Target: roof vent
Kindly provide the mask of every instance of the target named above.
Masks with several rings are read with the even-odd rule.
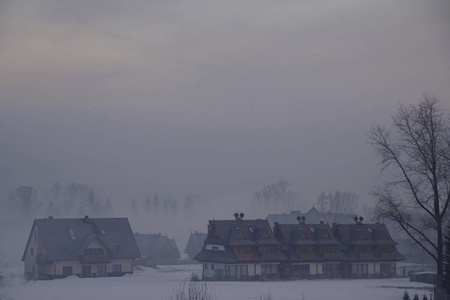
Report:
[[[297,220],[299,223],[300,224],[305,224],[306,217],[305,216],[299,217],[301,216],[297,216]]]
[[[355,223],[358,224],[362,224],[362,223],[364,219],[361,215],[359,218],[356,216],[354,218]]]
[[[244,213],[241,212],[240,214],[236,212],[234,215],[235,219],[238,220],[242,220],[244,217],[245,216]]]

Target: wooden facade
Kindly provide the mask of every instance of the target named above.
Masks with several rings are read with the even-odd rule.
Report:
[[[299,224],[281,224],[275,223],[272,229],[266,220],[245,220],[238,216],[235,220],[209,221],[208,234],[205,240],[203,250],[194,258],[203,264],[203,280],[253,280],[263,278],[322,278],[339,277],[348,278],[391,277],[396,275],[396,263],[405,258],[396,250],[396,242],[392,240],[385,224],[363,224],[362,220],[358,219],[355,224],[335,224],[331,226],[322,222],[318,224],[309,224],[299,217]]]

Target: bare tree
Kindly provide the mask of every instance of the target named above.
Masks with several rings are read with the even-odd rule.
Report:
[[[40,204],[36,197],[36,191],[33,187],[29,186],[20,186],[13,192],[11,192],[8,200],[10,204],[11,208],[18,208],[23,216],[29,216],[36,212],[40,208]]]
[[[341,195],[341,212],[344,213],[355,213],[355,212],[358,207],[359,203],[359,199],[358,195],[352,192],[346,191],[348,192],[342,192]]]
[[[359,200],[358,195],[354,193],[349,191],[343,192],[337,190],[333,193],[329,192],[327,195],[323,190],[319,195],[316,203],[319,207],[320,211],[324,213],[328,212],[335,213],[355,213],[356,210],[359,204]]]
[[[416,105],[406,106],[401,105],[397,113],[393,117],[393,132],[379,126],[374,127],[369,134],[371,143],[377,151],[383,171],[388,171],[393,177],[377,188],[374,194],[376,201],[374,212],[377,216],[387,218],[396,222],[402,230],[436,261],[439,280],[443,275],[443,226],[450,200],[450,120],[441,107],[437,98],[425,95],[422,101]]]
[[[170,300],[211,300],[218,299],[218,297],[214,290],[205,282],[190,281],[190,282],[181,282],[177,289],[174,289],[167,299]]]
[[[326,195],[324,191],[321,191],[321,192],[317,198],[317,200],[316,204],[318,205],[320,212],[325,213],[329,211],[329,195]]]
[[[276,207],[281,206],[287,208],[292,208],[295,204],[299,202],[300,198],[298,192],[290,189],[291,183],[286,180],[280,180],[276,182],[265,186],[260,190],[254,193],[253,199],[257,204],[266,206],[267,207],[272,205]]]

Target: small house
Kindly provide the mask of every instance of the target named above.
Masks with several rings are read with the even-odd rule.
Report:
[[[35,219],[32,226],[22,258],[24,265],[25,278],[29,280],[62,278],[72,275],[84,278],[93,277],[104,277],[119,276],[133,272],[132,266],[135,259],[141,256],[127,218],[91,218],[87,216],[83,218],[55,219],[51,217],[43,219]]]
[[[180,257],[180,253],[176,244],[175,240],[170,238],[165,235],[157,234],[145,234],[135,233],[135,238],[142,257],[142,258],[136,261],[134,265],[141,265],[150,267],[157,265],[163,265],[176,264]]]

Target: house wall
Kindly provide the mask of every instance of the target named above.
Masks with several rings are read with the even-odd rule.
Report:
[[[59,261],[54,263],[49,269],[47,274],[53,276],[58,277],[63,275],[63,267],[68,266],[72,266],[72,271],[74,275],[81,276],[82,266],[91,266],[92,273],[96,273],[96,265],[106,265],[106,269],[107,273],[112,273],[112,265],[121,264],[122,266],[122,273],[132,273],[132,265],[133,259],[112,259],[110,263],[86,264],[82,264],[78,261],[73,260],[71,261]]]
[[[309,265],[310,267],[310,275],[317,275],[319,274],[319,270],[320,268],[321,270],[321,266],[319,269],[319,265],[318,263],[296,263],[292,264],[292,266],[297,265]]]
[[[38,271],[37,270],[36,258],[39,252],[39,242],[37,229],[34,225],[31,232],[30,240],[27,249],[26,247],[26,251],[24,259],[24,270],[26,279],[32,279],[37,278]],[[33,249],[33,254],[31,253],[31,249]],[[42,245],[41,247],[40,246],[42,252]]]
[[[256,264],[252,263],[248,264],[243,263],[235,264],[228,264],[212,263],[205,263],[204,261],[203,266],[203,278],[214,278],[215,276],[215,270],[223,270],[224,277],[225,275],[225,267],[228,266],[245,266],[246,264],[248,271],[248,277],[253,277],[257,274],[255,272],[256,268]],[[207,264],[207,268],[204,267]],[[213,266],[214,264],[214,268],[213,270]]]

